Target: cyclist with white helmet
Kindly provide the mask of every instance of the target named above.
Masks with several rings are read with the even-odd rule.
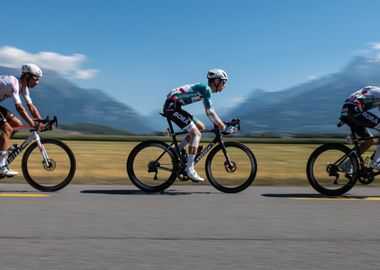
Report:
[[[15,104],[16,109],[21,116],[30,126],[34,126],[34,119],[41,119],[40,113],[34,104],[33,104],[29,94],[29,89],[38,85],[42,75],[41,69],[36,64],[24,64],[21,69],[21,77],[17,78],[11,75],[0,75],[0,102],[8,98],[12,98]],[[13,114],[9,110],[2,106],[0,106],[0,128],[2,132],[0,140],[0,175],[13,176],[19,174],[6,166],[7,150],[11,136],[14,132],[13,127],[21,126],[22,122]],[[26,102],[28,109],[32,116],[31,118],[22,104],[20,96],[22,96]]]
[[[201,137],[201,131],[205,129],[205,125],[188,112],[182,109],[183,106],[202,100],[206,114],[211,121],[221,130],[231,134],[236,132],[236,127],[226,127],[225,125],[218,116],[213,107],[211,99],[213,93],[221,92],[223,90],[228,79],[227,73],[223,70],[219,69],[213,69],[208,71],[207,75],[208,81],[208,85],[201,83],[184,85],[171,90],[167,97],[163,110],[164,114],[181,128],[189,133],[188,136],[179,144],[180,152],[189,143],[186,172],[190,179],[195,182],[204,181],[204,179],[198,175],[194,168],[194,162]]]

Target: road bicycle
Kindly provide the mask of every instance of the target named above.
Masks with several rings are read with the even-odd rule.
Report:
[[[308,160],[306,169],[308,180],[312,187],[321,194],[329,196],[339,196],[347,192],[354,187],[357,181],[364,185],[368,185],[374,181],[375,176],[380,174],[380,171],[374,169],[369,167],[370,157],[363,158],[359,147],[361,142],[368,139],[378,139],[380,136],[358,137],[350,126],[351,134],[348,136],[354,145],[351,149],[342,143],[328,143],[321,146],[314,150]],[[347,123],[340,121],[337,126],[340,127]]]
[[[176,136],[188,134],[185,132],[174,132],[173,126],[171,120],[166,118],[169,126],[168,133],[171,137],[172,141],[170,145],[162,141],[156,140],[150,140],[142,142],[132,149],[127,160],[126,167],[129,178],[135,186],[146,192],[157,192],[165,190],[172,185],[177,178],[181,181],[188,181],[190,180],[185,171],[187,159],[187,155],[185,150],[179,151],[178,142]],[[215,125],[214,128],[205,130],[201,133],[213,133],[215,138],[203,149],[200,147],[195,159],[195,165],[210,151],[205,162],[205,173],[210,184],[220,191],[228,193],[236,193],[244,190],[250,186],[255,178],[257,170],[257,163],[254,155],[250,149],[241,143],[232,141],[224,142],[223,137],[226,133],[220,131]],[[233,126],[240,130],[240,119],[235,119],[230,122],[224,124]]]
[[[47,118],[42,120],[36,120],[34,128],[25,126],[19,127],[15,127],[15,130],[29,128],[30,133],[20,146],[14,144],[7,150],[8,154],[7,160],[6,162],[8,166],[26,149],[21,162],[22,173],[26,181],[33,187],[38,190],[45,192],[54,192],[60,190],[68,185],[72,180],[74,176],[76,168],[76,162],[74,154],[68,146],[60,140],[52,139],[41,139],[38,133],[51,130],[55,127],[57,127],[57,119],[55,116],[51,119]],[[6,177],[5,175],[0,175],[0,179]]]

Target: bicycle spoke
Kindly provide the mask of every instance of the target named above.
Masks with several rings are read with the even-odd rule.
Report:
[[[73,154],[67,145],[59,141],[53,140],[43,140],[42,142],[46,152],[48,155],[48,163],[46,163],[40,150],[36,143],[30,146],[26,151],[22,163],[23,173],[27,181],[34,187],[43,191],[55,191],[60,189],[67,185],[73,178],[75,171],[75,159]]]
[[[229,142],[225,144],[228,155],[228,159],[220,146],[210,153],[206,167],[207,167],[206,172],[212,185],[223,192],[238,192],[243,190],[249,186],[252,182],[254,180],[257,168],[255,159],[253,153],[248,148],[241,144],[233,142]]]
[[[173,153],[168,148],[167,144],[156,142],[146,142],[138,145],[132,150],[128,158],[127,165],[127,171],[131,181],[139,188],[146,191],[159,191],[164,189],[174,181],[176,177],[173,160]]]
[[[322,194],[332,196],[340,195],[352,188],[356,181],[357,167],[357,163],[350,149],[343,145],[337,144],[326,144],[316,149],[310,156],[307,166],[307,173],[308,179],[313,188]]]

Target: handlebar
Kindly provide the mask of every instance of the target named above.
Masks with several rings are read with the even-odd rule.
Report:
[[[240,119],[233,119],[229,122],[225,122],[223,123],[227,126],[232,126],[236,127],[240,132]]]
[[[48,115],[45,119],[36,119],[34,120],[35,124],[34,128],[37,130],[39,129],[40,124],[43,124],[44,126],[44,128],[39,130],[42,131],[40,132],[51,130],[54,128],[58,127],[58,121],[56,116],[53,116],[53,117],[51,120]]]
[[[238,131],[241,131],[240,126],[240,119],[235,119],[235,118],[230,121],[228,122],[222,122],[227,126],[232,126],[236,127]],[[214,126],[214,130],[219,130],[219,129],[215,124]],[[226,132],[220,132],[224,135],[226,135]]]

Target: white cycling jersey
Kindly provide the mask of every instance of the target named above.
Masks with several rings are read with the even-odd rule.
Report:
[[[32,103],[32,100],[29,94],[29,90],[26,86],[24,91],[22,88],[21,81],[14,76],[10,75],[0,75],[0,102],[3,101],[8,98],[12,98],[15,104],[22,104],[21,100],[20,95],[21,94],[27,103]]]

